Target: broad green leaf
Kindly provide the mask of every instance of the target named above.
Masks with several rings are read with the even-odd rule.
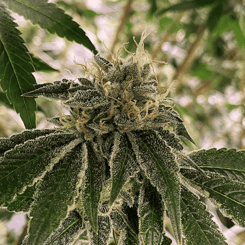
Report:
[[[39,24],[42,28],[46,29],[51,33],[55,33],[61,37],[66,37],[70,41],[74,41],[85,46],[95,54],[97,54],[97,51],[94,46],[84,32],[79,26],[76,22],[74,22],[70,16],[65,14],[63,10],[59,8],[57,8],[55,4],[50,3],[46,0],[3,0],[8,7],[8,8],[17,13],[32,21],[33,24]]]
[[[183,232],[186,238],[186,245],[212,245],[216,244],[223,245],[227,245],[224,238],[222,234],[218,229],[218,227],[212,219],[212,215],[206,211],[205,205],[199,200],[191,192],[187,191],[183,188],[181,192],[181,196],[182,198],[181,202],[182,216]]]
[[[94,245],[98,245],[107,244],[107,240],[108,241],[111,229],[111,227],[110,220],[108,216],[103,216],[99,215],[98,218],[98,234],[95,233],[90,225],[88,225],[89,227],[89,237],[90,243],[88,244]]]
[[[217,37],[221,35],[222,33],[226,32],[229,28],[230,17],[229,15],[223,15],[220,19],[218,23],[212,33],[213,33],[213,35]]]
[[[61,221],[67,216],[68,206],[71,206],[79,193],[78,190],[81,184],[82,170],[83,161],[84,153],[80,139],[76,139],[70,143],[70,149],[66,151],[63,157],[56,163],[51,171],[47,172],[42,181],[37,184],[37,190],[34,196],[35,201],[31,207],[31,211],[30,216],[34,217],[30,220],[29,229],[29,233],[27,245],[37,245],[44,244],[48,238],[59,226]]]
[[[116,133],[114,143],[113,150],[111,154],[111,158],[109,163],[110,165],[112,181],[112,186],[109,205],[111,206],[118,195],[122,187],[130,177],[134,176],[136,172],[140,170],[134,155],[133,151],[130,149],[128,140],[127,140],[126,136],[119,133]]]
[[[2,159],[0,159],[0,206],[9,203],[13,198],[15,194],[23,192],[28,185],[32,185],[44,175],[45,173],[53,164],[51,160],[61,151],[63,145],[68,143],[76,137],[72,134],[64,133],[56,133],[58,134],[53,134],[42,136],[32,140],[29,140],[22,144],[16,145],[14,149],[7,151]]]
[[[238,182],[229,180],[228,178],[222,177],[219,174],[209,173],[210,178],[201,177],[200,175],[193,170],[186,170],[182,169],[181,171],[184,176],[189,179],[195,184],[199,186],[204,190],[209,193],[209,198],[220,210],[224,215],[232,219],[234,222],[243,227],[245,227],[245,183]]]
[[[216,26],[220,19],[223,14],[223,5],[225,4],[221,3],[216,5],[212,8],[212,9],[207,20],[207,25],[210,31],[211,33],[212,31]]]
[[[43,61],[39,58],[35,57],[31,54],[30,54],[33,66],[34,66],[36,72],[37,71],[48,72],[59,71],[53,68],[49,65]]]
[[[85,213],[94,232],[98,234],[98,222],[97,218],[98,210],[98,206],[100,198],[100,193],[102,189],[102,184],[105,172],[105,165],[104,160],[94,149],[90,144],[91,143],[87,143],[83,145],[85,154],[84,159],[84,166],[85,172],[83,177],[82,190],[81,196],[82,198],[82,202],[84,207]]]
[[[8,100],[12,104],[17,113],[20,113],[20,116],[26,128],[36,128],[35,120],[35,116],[36,104],[34,98],[25,98],[21,97],[22,94],[29,91],[33,89],[33,86],[36,82],[32,72],[34,72],[34,68],[31,64],[31,60],[27,48],[23,45],[24,41],[20,36],[20,31],[16,29],[17,24],[13,22],[13,18],[9,14],[4,5],[0,2],[0,84],[3,90],[7,95]]]
[[[192,152],[189,155],[190,158],[204,170],[207,171],[220,174],[222,176],[228,179],[245,183],[245,150],[228,149],[224,148],[218,149],[213,148],[208,150],[200,150]]]
[[[0,138],[0,156],[3,156],[4,152],[11,149],[15,147],[16,145],[21,144],[28,140],[34,139],[38,137],[53,133],[56,131],[52,129],[45,129],[41,130],[35,129],[37,130],[26,130],[20,133],[12,135],[11,137],[7,138]]]
[[[138,207],[139,225],[139,229],[140,235],[143,238],[144,244],[151,245],[161,245],[163,240],[164,229],[163,225],[164,211],[164,204],[162,201],[161,195],[157,192],[156,188],[151,185],[148,179],[146,179],[141,189],[139,194]]]
[[[53,233],[46,243],[48,245],[67,245],[74,241],[76,237],[84,231],[85,227],[85,225],[82,219],[82,218],[76,210],[72,210],[74,211],[70,211],[69,215],[63,220],[60,227],[55,231]]]
[[[213,73],[210,69],[206,64],[202,64],[200,63],[193,69],[192,74],[194,76],[196,76],[203,80],[206,79],[210,78]]]
[[[30,187],[27,187],[23,193],[21,194],[16,194],[18,195],[14,198],[14,202],[13,200],[10,204],[9,203],[7,208],[9,211],[20,212],[29,212],[30,207],[33,201],[34,201],[33,196],[36,190],[36,184]]]
[[[231,21],[229,23],[230,28],[233,30],[237,44],[240,48],[244,48],[245,46],[244,47],[245,38],[242,31],[240,24],[238,19],[232,19],[231,17]]]
[[[158,192],[162,195],[163,200],[166,205],[173,228],[176,240],[178,244],[181,244],[182,238],[181,222],[180,203],[180,181],[178,175],[179,168],[176,162],[175,163],[175,158],[170,149],[165,142],[157,132],[150,130],[145,131],[132,132],[127,133],[131,142],[134,151],[136,155],[138,161],[141,167],[144,171],[147,177],[150,181],[152,185],[156,187]]]

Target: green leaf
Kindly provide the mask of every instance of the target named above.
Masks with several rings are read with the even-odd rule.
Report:
[[[69,98],[69,94],[68,90],[71,86],[72,82],[71,80],[64,79],[61,81],[56,81],[53,83],[38,84],[35,86],[35,90],[33,90],[27,93],[23,94],[24,97],[36,97],[41,96],[52,99],[63,100],[68,100]],[[74,84],[74,87],[78,86],[78,84]]]
[[[34,68],[31,64],[31,60],[27,48],[23,45],[24,41],[20,36],[20,31],[16,29],[17,24],[13,22],[13,18],[9,14],[4,5],[0,3],[0,83],[3,90],[7,95],[8,100],[12,104],[17,113],[20,113],[20,116],[26,128],[36,128],[35,120],[35,116],[36,104],[34,99],[30,98],[24,98],[20,95],[33,89],[33,86],[36,82],[32,72],[34,72]]]
[[[181,245],[182,237],[181,223],[180,202],[180,180],[178,176],[179,167],[175,161],[175,158],[170,149],[165,142],[157,132],[150,130],[146,131],[140,131],[132,133],[133,132],[127,133],[130,140],[138,161],[141,167],[144,171],[147,177],[150,181],[152,185],[156,187],[158,192],[162,195],[163,200],[166,205],[173,229],[177,243]]]
[[[4,155],[4,152],[8,150],[13,149],[16,145],[21,144],[28,140],[35,139],[35,138],[49,134],[53,133],[56,131],[53,129],[45,129],[41,130],[37,129],[35,130],[26,130],[20,133],[12,135],[11,137],[7,138],[0,138],[0,157]]]
[[[140,235],[143,238],[144,244],[151,245],[161,245],[163,240],[164,229],[163,225],[164,211],[164,204],[162,201],[161,195],[157,192],[156,188],[151,185],[148,179],[146,179],[140,190],[139,196],[138,207],[138,216],[140,217],[139,221],[139,229]]]
[[[226,178],[222,177],[218,174],[209,173],[210,178],[206,178],[202,176],[202,177],[193,170],[186,170],[182,169],[181,171],[184,176],[191,181],[199,186],[204,190],[209,193],[209,198],[220,210],[224,215],[230,218],[240,226],[245,227],[245,201],[244,197],[245,189],[245,183],[238,182],[232,181]]]
[[[214,28],[215,28],[218,23],[220,19],[223,14],[223,6],[224,4],[222,3],[220,4],[218,4],[213,7],[211,11],[207,20],[207,25],[210,31],[211,32],[212,32]]]
[[[129,178],[133,176],[140,170],[136,160],[133,152],[130,148],[128,144],[127,138],[123,135],[119,133],[116,132],[115,135],[113,150],[111,154],[111,158],[109,163],[110,165],[112,181],[112,186],[109,205],[111,206],[118,195],[122,187],[126,182]]]
[[[213,33],[213,35],[217,37],[221,35],[222,33],[226,32],[229,28],[229,23],[231,20],[229,15],[223,15],[220,19],[218,23],[212,33]]]
[[[69,215],[63,220],[62,221],[61,226],[55,231],[53,233],[46,243],[48,245],[67,245],[74,241],[76,237],[84,231],[85,227],[85,225],[82,219],[82,218],[76,210],[72,210],[74,211],[70,211]]]
[[[218,227],[212,219],[212,215],[206,211],[206,206],[199,200],[190,192],[182,188],[181,195],[182,199],[181,202],[182,216],[183,232],[186,238],[186,245],[212,245],[216,244],[223,245],[227,245],[224,238],[222,234],[218,229]]]
[[[36,190],[36,184],[30,187],[27,187],[25,191],[21,194],[17,194],[17,195],[14,200],[9,204],[7,208],[9,211],[20,212],[29,212],[30,207],[33,201],[34,201],[33,196]]]
[[[63,158],[59,159],[51,171],[47,172],[42,181],[38,183],[36,192],[34,197],[35,201],[31,207],[31,211],[30,216],[32,216],[29,226],[29,233],[27,245],[35,245],[44,244],[48,238],[60,225],[60,221],[66,217],[69,205],[73,205],[76,198],[79,193],[78,190],[81,184],[82,168],[83,161],[79,160],[84,157],[84,152],[79,138],[70,143],[69,149],[66,149]]]
[[[215,2],[212,0],[203,0],[199,1],[188,1],[181,3],[173,5],[170,7],[162,9],[158,11],[157,15],[161,15],[169,11],[187,11],[191,9],[196,8],[204,7],[208,5],[212,4]]]
[[[55,33],[61,37],[66,37],[70,41],[74,41],[85,46],[95,54],[97,54],[97,51],[94,46],[84,32],[79,26],[76,22],[74,22],[70,16],[66,15],[62,9],[56,7],[56,5],[48,2],[47,0],[3,0],[8,7],[8,8],[26,18],[27,19],[31,20],[33,24],[39,24],[42,28],[46,29],[51,33]]]
[[[100,198],[100,193],[102,189],[102,184],[105,172],[105,165],[104,160],[93,148],[89,143],[83,145],[85,151],[84,162],[84,166],[85,172],[83,177],[82,194],[81,192],[83,206],[84,206],[85,213],[94,232],[98,234],[98,222],[97,218],[98,210],[98,206]]]
[[[164,141],[168,144],[167,145],[175,150],[179,151],[183,150],[183,147],[179,140],[174,133],[170,133],[170,131],[169,130],[165,130],[162,128],[160,128],[156,130]]]
[[[103,216],[99,215],[98,218],[98,234],[95,233],[90,225],[88,227],[90,235],[89,234],[90,243],[88,244],[94,245],[98,245],[107,244],[107,240],[108,241],[111,229],[110,220],[108,216]]]
[[[228,149],[224,148],[218,150],[214,148],[207,150],[200,150],[189,153],[189,157],[205,171],[214,172],[212,173],[217,173],[226,178],[231,180],[245,183],[245,150]]]
[[[245,39],[238,19],[231,19],[231,21],[229,23],[230,28],[233,30],[237,44],[240,48],[244,48],[244,45]]]
[[[175,132],[178,136],[183,137],[187,139],[195,145],[196,145],[194,141],[190,136],[183,123],[178,123],[180,124],[176,124],[175,131]]]
[[[6,204],[12,200],[15,194],[23,192],[28,185],[30,186],[32,185],[43,176],[43,175],[53,164],[52,160],[62,148],[62,146],[68,143],[76,137],[72,134],[64,133],[57,133],[38,137],[38,138],[27,141],[23,144],[16,145],[14,149],[7,151],[2,159],[0,159],[0,187],[1,191],[0,200],[0,205]]]
[[[192,74],[194,76],[196,76],[203,80],[210,78],[213,72],[210,69],[206,64],[199,64],[193,69]]]
[[[30,55],[32,62],[33,65],[35,69],[35,71],[50,72],[57,71],[59,71],[53,68],[49,65],[43,61],[39,58],[35,57],[31,54]]]

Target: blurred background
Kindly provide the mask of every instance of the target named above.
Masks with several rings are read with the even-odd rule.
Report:
[[[101,56],[110,59],[110,53],[116,53],[120,45],[127,42],[125,46],[129,51],[134,52],[136,48],[133,37],[139,42],[142,33],[145,29],[151,33],[145,40],[145,48],[155,60],[166,61],[168,65],[156,64],[154,69],[162,86],[167,86],[176,79],[175,85],[169,95],[175,105],[174,109],[179,112],[184,121],[189,133],[196,143],[197,147],[186,141],[185,150],[187,152],[203,148],[228,148],[245,149],[245,2],[241,0],[196,0],[192,1],[166,0],[53,0],[48,2],[55,3],[76,21],[85,32],[100,53]],[[34,62],[37,72],[34,73],[37,83],[45,83],[60,80],[64,78],[75,79],[84,75],[82,68],[79,64],[91,61],[93,54],[83,46],[51,34],[14,13],[12,15],[17,23]],[[0,245],[19,245],[26,232],[27,217],[23,214],[15,214],[0,208]],[[0,137],[6,137],[24,130],[24,126],[20,118],[10,106],[5,96],[0,90]],[[245,244],[245,229],[236,225],[224,216],[208,202],[208,208],[212,213],[217,224],[220,228],[230,244],[240,245]],[[60,103],[41,98],[36,99],[38,107],[37,116],[37,128],[49,128],[54,127],[45,120],[58,115],[61,107]],[[171,238],[171,228],[167,221],[168,234]],[[128,52],[121,50],[122,57],[126,57]],[[74,244],[82,244],[78,242]]]

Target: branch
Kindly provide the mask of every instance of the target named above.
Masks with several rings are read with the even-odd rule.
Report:
[[[172,80],[177,80],[176,87],[176,88],[180,85],[182,78],[186,73],[188,70],[192,62],[195,60],[196,56],[196,52],[201,43],[203,36],[205,32],[206,26],[199,26],[197,33],[196,39],[195,40],[192,44],[188,50],[184,59],[180,65],[178,66],[176,71],[174,75]]]
[[[158,44],[153,51],[151,56],[153,60],[154,59],[158,57],[157,56],[160,54],[163,43],[167,42],[170,36],[170,35],[178,22],[180,21],[184,13],[179,13],[175,19],[174,23],[172,25],[163,36],[159,42]]]
[[[120,23],[117,29],[116,34],[114,38],[114,40],[111,47],[109,55],[108,54],[107,59],[111,60],[111,54],[113,54],[117,43],[118,43],[120,36],[121,33],[129,16],[131,11],[131,7],[133,0],[128,0],[128,1],[124,7],[123,10],[124,12],[121,18]]]

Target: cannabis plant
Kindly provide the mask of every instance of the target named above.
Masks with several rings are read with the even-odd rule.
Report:
[[[226,244],[225,239],[212,219],[212,215],[206,210],[206,199],[215,204],[224,215],[229,217],[239,225],[245,227],[245,151],[232,149],[220,149],[200,150],[188,153],[183,152],[183,138],[195,144],[189,135],[179,114],[174,110],[174,106],[167,96],[171,87],[162,87],[154,72],[154,62],[143,48],[144,33],[134,53],[130,53],[127,59],[120,58],[120,51],[109,61],[100,56],[85,34],[72,19],[46,0],[39,1],[27,0],[2,0],[0,6],[0,75],[1,87],[25,123],[26,128],[33,128],[35,124],[35,107],[34,98],[39,96],[62,101],[62,106],[67,108],[66,114],[60,111],[59,116],[47,120],[56,126],[52,129],[29,129],[8,138],[0,138],[0,206],[12,211],[28,213],[30,220],[28,226],[28,234],[23,241],[23,245],[70,245],[78,241],[82,244],[103,245],[170,245],[172,241],[165,233],[165,221],[170,220],[173,234],[177,244],[203,245]],[[56,81],[52,83],[36,84],[33,75],[32,61],[6,6],[10,9],[53,33],[85,45],[95,54],[92,62],[82,66],[86,75],[75,80]]]
[[[187,131],[182,120],[167,97],[170,87],[161,87],[154,74],[153,62],[144,50],[143,46],[144,34],[136,49],[135,53],[131,53],[127,59],[121,59],[119,53],[113,57],[110,62],[97,54],[91,64],[82,65],[88,76],[71,81],[65,79],[51,83],[37,84],[34,90],[22,95],[26,97],[34,97],[42,96],[50,99],[61,100],[64,107],[69,108],[69,112],[47,120],[57,126],[53,129],[28,130],[10,137],[0,139],[0,205],[16,212],[28,212],[30,217],[28,232],[23,244],[27,245],[58,244],[71,245],[78,239],[83,244],[111,244],[169,245],[172,241],[165,234],[164,220],[170,218],[172,229],[177,244],[226,244],[225,239],[212,219],[212,215],[206,211],[205,200],[209,199],[227,216],[231,217],[239,226],[245,226],[245,200],[244,196],[245,184],[245,151],[238,151],[234,149],[215,149],[194,151],[188,154],[184,153],[181,139],[185,138],[194,143]]]

